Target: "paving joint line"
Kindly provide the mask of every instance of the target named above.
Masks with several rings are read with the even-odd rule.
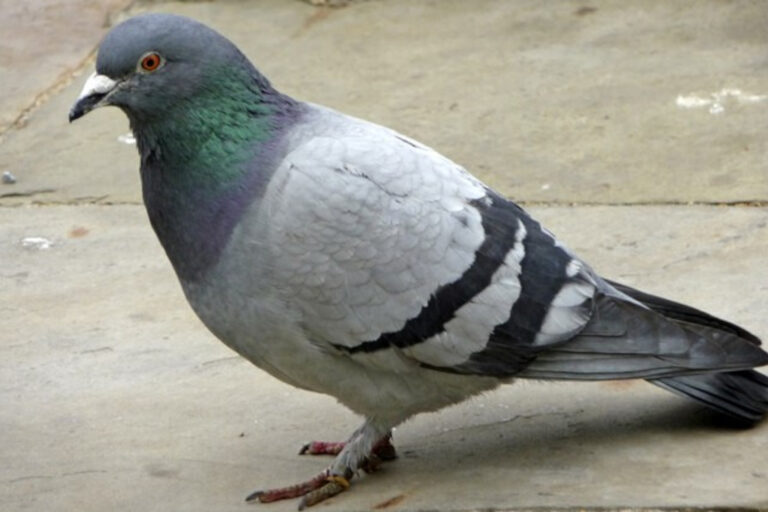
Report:
[[[48,207],[67,206],[71,207],[84,206],[144,206],[144,203],[139,201],[103,201],[97,198],[89,201],[38,201],[11,203],[4,203],[0,199],[0,208],[4,208],[8,209],[26,207]],[[16,197],[20,196],[12,196]]]

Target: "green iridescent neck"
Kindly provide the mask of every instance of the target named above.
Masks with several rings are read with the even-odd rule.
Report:
[[[275,161],[283,135],[299,115],[299,104],[264,85],[252,80],[223,81],[200,91],[193,98],[175,103],[172,117],[132,122],[142,159],[141,171],[144,200],[154,229],[181,279],[191,281],[201,278],[209,267],[216,262],[232,231],[249,205],[261,196],[276,167]]]
[[[154,157],[165,163],[166,169],[180,168],[180,177],[186,182],[199,185],[206,181],[215,186],[228,182],[243,173],[242,165],[249,156],[248,149],[268,139],[276,126],[273,117],[275,106],[264,97],[266,93],[251,85],[245,80],[230,76],[204,88],[191,98],[177,102],[172,116],[143,120],[137,137],[142,154],[154,153]]]

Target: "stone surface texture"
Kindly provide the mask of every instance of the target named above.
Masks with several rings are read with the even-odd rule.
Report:
[[[307,2],[291,0],[132,3],[125,0],[0,0],[0,172],[13,172],[17,183],[0,185],[0,493],[0,511],[182,511],[295,510],[297,502],[247,506],[242,500],[253,489],[292,483],[321,471],[329,459],[296,456],[301,444],[312,439],[342,440],[360,420],[327,397],[292,389],[257,370],[214,339],[191,312],[140,203],[138,160],[124,115],[106,108],[68,126],[67,113],[92,67],[92,52],[110,24],[145,9],[174,12],[198,18],[231,37],[280,90],[388,125],[439,149],[503,192],[516,199],[605,276],[711,311],[768,338],[768,30],[768,7],[764,2],[702,0],[698,2],[638,1],[371,0],[363,2]],[[596,383],[517,383],[440,412],[416,417],[394,432],[400,458],[317,509],[417,511],[743,508],[768,510],[768,424],[740,431],[692,403],[640,381]]]

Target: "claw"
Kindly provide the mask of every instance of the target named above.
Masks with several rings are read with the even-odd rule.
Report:
[[[264,491],[260,490],[257,490],[248,495],[245,499],[246,502],[250,502],[260,498]]]

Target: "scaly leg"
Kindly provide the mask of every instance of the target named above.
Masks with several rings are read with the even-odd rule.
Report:
[[[300,455],[338,455],[347,443],[343,442],[312,441],[303,445],[299,452]],[[397,458],[396,450],[391,441],[392,436],[390,432],[379,440],[372,449],[371,455],[374,455],[382,461],[389,461]]]

